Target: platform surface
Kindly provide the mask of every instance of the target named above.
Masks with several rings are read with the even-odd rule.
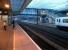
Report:
[[[4,22],[0,21],[0,50],[9,50],[11,46],[11,50],[12,50],[13,46],[13,29],[9,26],[7,26],[6,31],[4,30],[3,23]]]
[[[7,30],[5,31],[3,27],[3,23],[0,21],[0,50],[42,50],[40,48],[29,36],[19,25],[16,25],[15,29],[12,28],[12,26],[7,26]]]
[[[21,27],[17,26],[14,31],[14,50],[41,50],[39,46],[31,39],[28,35]]]

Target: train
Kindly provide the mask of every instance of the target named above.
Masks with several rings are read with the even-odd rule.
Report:
[[[55,18],[55,24],[57,28],[68,28],[68,16],[64,16],[66,17],[59,17]]]

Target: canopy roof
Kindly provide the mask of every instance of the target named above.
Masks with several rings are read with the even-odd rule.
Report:
[[[5,4],[9,5],[9,6],[8,10],[17,11],[24,10],[22,9],[26,8],[26,6],[32,1],[30,0],[0,0],[0,9],[5,9],[3,10],[7,9],[5,6]]]

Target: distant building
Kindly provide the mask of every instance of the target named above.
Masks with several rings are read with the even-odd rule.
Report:
[[[17,19],[19,17],[19,20],[22,20],[22,22],[26,21],[26,22],[31,22],[32,23],[32,22],[35,22],[35,23],[54,23],[55,22],[55,18],[59,16],[57,13],[57,11],[51,9],[36,9],[36,8],[27,8],[25,9],[20,13],[20,15],[17,16]],[[20,16],[20,17],[19,16]]]

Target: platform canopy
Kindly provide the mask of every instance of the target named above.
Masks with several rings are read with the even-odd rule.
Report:
[[[5,9],[15,11],[20,11],[24,9],[25,7],[26,9],[26,6],[32,1],[30,0],[0,0],[0,9],[4,9],[5,11]]]

